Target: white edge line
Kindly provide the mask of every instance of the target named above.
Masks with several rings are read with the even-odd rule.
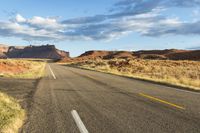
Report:
[[[51,68],[50,65],[48,65],[52,75],[55,80],[56,78],[56,77]]]
[[[72,110],[71,113],[75,121],[77,126],[78,126],[80,133],[89,133],[82,121],[78,114],[76,110]]]
[[[189,91],[191,90],[186,90],[175,88],[175,90],[183,92],[185,92],[193,94],[200,95],[200,93],[199,92]]]

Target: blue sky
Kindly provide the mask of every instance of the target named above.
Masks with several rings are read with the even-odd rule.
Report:
[[[200,0],[72,0],[74,1],[66,0],[2,0],[0,3],[0,43],[13,45],[46,44],[46,43],[55,44],[57,48],[70,51],[71,56],[76,56],[88,50],[130,50],[153,49],[159,49],[176,48],[180,49],[195,48],[200,48]]]

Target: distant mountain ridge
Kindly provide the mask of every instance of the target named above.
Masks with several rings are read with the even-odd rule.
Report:
[[[79,56],[78,59],[93,59],[100,58],[105,59],[122,58],[132,58],[149,59],[158,59],[167,60],[165,59],[172,60],[196,60],[200,61],[200,50],[188,50],[170,49],[166,49],[164,50],[150,50],[132,51],[107,51],[95,50],[87,51]]]
[[[69,52],[64,51],[56,49],[57,48],[53,45],[46,44],[48,45],[36,46],[12,46],[0,45],[0,58],[35,58],[52,59],[56,59],[69,58]]]

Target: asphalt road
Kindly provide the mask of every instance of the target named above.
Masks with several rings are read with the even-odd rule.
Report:
[[[31,102],[27,120],[21,131],[23,133],[79,133],[81,127],[87,129],[88,132],[93,133],[163,133],[200,133],[200,93],[185,91],[174,88],[136,80],[113,75],[63,66],[55,64],[49,64],[46,68],[46,76],[38,82],[32,98],[32,102]],[[80,117],[78,125],[75,120],[77,118],[73,116],[72,110],[76,110],[76,111]],[[80,120],[83,122],[80,125]]]
[[[5,78],[0,78],[0,91],[5,93],[13,97],[18,100],[18,101],[22,107],[23,108],[27,110],[31,109],[30,108],[30,105],[33,99],[33,96],[36,90],[36,87],[39,82],[39,80],[31,80],[21,79]]]

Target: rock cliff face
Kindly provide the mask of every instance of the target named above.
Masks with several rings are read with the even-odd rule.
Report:
[[[0,60],[2,58],[6,58],[7,57],[5,53],[7,52],[9,47],[5,45],[1,44],[0,45]]]
[[[36,46],[17,47],[18,46],[1,46],[0,44],[0,58],[35,58],[52,59],[56,59],[69,58],[69,52],[62,51],[57,49],[56,48],[54,45],[50,45]]]

